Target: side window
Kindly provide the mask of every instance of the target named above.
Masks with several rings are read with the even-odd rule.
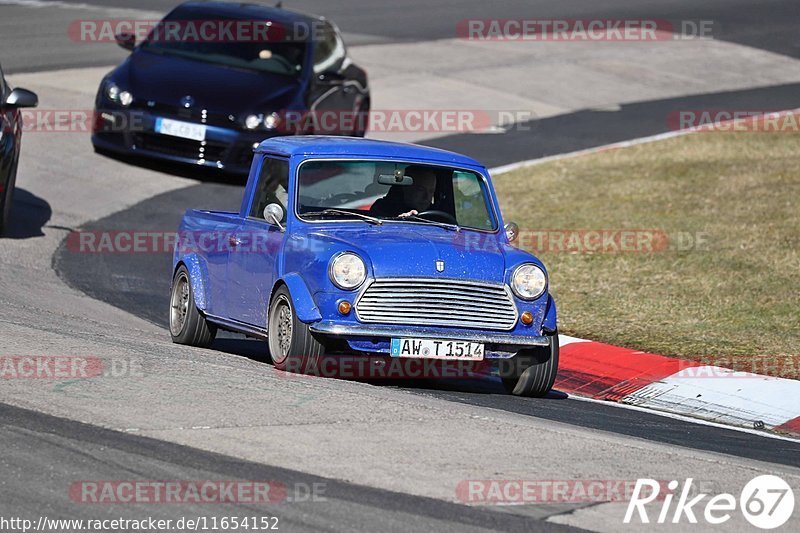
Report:
[[[492,230],[493,224],[487,207],[488,203],[488,197],[484,189],[482,180],[474,173],[456,171],[453,175],[453,185],[455,212],[459,224],[477,229]]]
[[[345,55],[344,45],[335,28],[326,22],[319,26],[318,32],[314,44],[314,72],[318,74],[338,67]]]
[[[280,159],[265,157],[264,161],[262,165],[252,204],[250,209],[249,216],[263,220],[263,213],[264,209],[268,204],[277,203],[283,207],[284,215],[282,222],[285,221],[288,203],[288,186],[289,168],[288,161]]]

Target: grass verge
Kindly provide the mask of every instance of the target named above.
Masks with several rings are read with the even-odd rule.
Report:
[[[560,332],[607,343],[759,373],[800,379],[800,163],[800,134],[705,132],[652,143],[571,158],[516,170],[495,179],[505,219],[517,222],[521,229],[519,246],[540,256],[550,272],[552,292],[558,301]]]

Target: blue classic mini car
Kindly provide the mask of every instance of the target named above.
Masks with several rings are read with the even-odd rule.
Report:
[[[433,148],[350,137],[292,136],[266,139],[256,150],[239,212],[187,210],[180,227],[175,253],[169,324],[173,342],[209,347],[219,328],[266,339],[272,360],[279,369],[298,369],[297,361],[338,355],[491,362],[510,393],[542,396],[552,388],[559,363],[555,303],[548,291],[548,277],[540,260],[510,244],[518,232],[514,224],[504,225],[486,167],[467,157]]]

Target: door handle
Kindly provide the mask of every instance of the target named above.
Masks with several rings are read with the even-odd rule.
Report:
[[[242,241],[237,237],[233,235],[229,236],[229,245],[232,247],[236,247],[240,245]]]

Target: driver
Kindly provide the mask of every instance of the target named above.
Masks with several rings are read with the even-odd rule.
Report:
[[[436,173],[430,168],[412,165],[406,168],[404,174],[413,178],[413,184],[407,186],[393,185],[385,196],[377,200],[370,209],[370,214],[385,217],[396,217],[403,218],[416,215],[432,208],[436,185]]]

